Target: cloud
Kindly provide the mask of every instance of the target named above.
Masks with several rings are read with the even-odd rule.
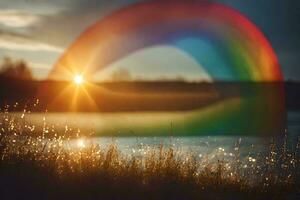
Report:
[[[37,23],[41,20],[40,19],[39,15],[38,15],[17,10],[0,10],[0,24],[4,25],[4,26],[17,28],[22,27],[27,27]]]
[[[139,0],[131,0],[123,1],[113,0],[109,1],[103,0],[50,0],[52,1],[44,0],[34,0],[30,1],[28,0],[24,1],[16,0],[4,0],[5,4],[2,6],[8,10],[0,10],[0,25],[4,25],[9,28],[9,30],[19,31],[21,27],[23,32],[29,33],[31,38],[40,41],[57,46],[67,47],[88,27],[104,16],[121,7],[128,4],[131,1],[141,1]],[[0,7],[1,9],[1,2]]]
[[[15,50],[34,51],[47,51],[60,53],[64,50],[62,48],[45,43],[40,42],[28,37],[22,35],[9,32],[0,32],[0,48],[5,49]]]

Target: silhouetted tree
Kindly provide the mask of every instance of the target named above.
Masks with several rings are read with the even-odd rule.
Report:
[[[24,60],[18,60],[14,61],[9,57],[4,57],[2,63],[0,66],[0,76],[11,78],[22,79],[28,80],[33,78],[32,73],[27,64]]]

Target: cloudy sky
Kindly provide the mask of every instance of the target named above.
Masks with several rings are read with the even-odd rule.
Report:
[[[4,56],[9,56],[13,58],[26,60],[30,65],[35,76],[39,78],[45,78],[55,62],[63,52],[82,31],[102,17],[125,5],[140,1],[141,0],[41,0],[0,0],[0,58]],[[237,9],[245,15],[259,27],[270,41],[277,54],[284,73],[285,79],[289,79],[300,80],[300,67],[298,63],[300,56],[300,27],[299,23],[300,19],[300,1],[294,0],[216,0]],[[134,65],[133,62],[140,63],[146,60],[152,60],[162,53],[168,56],[179,58],[181,62],[170,63],[166,63],[166,59],[162,60],[156,59],[156,63],[151,65],[153,71],[157,70],[159,74],[169,74],[169,68],[162,69],[161,66],[172,65],[176,76],[184,73],[192,79],[196,79],[196,75],[201,75],[203,79],[210,79],[205,72],[182,54],[174,49],[163,47],[159,49],[148,50],[137,55],[133,55],[129,58],[114,64],[113,69],[119,66],[125,67]],[[189,66],[189,70],[179,68],[183,65]],[[138,75],[146,72],[137,70],[136,75]]]

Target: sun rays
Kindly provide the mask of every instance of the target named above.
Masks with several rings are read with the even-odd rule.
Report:
[[[71,112],[76,112],[83,109],[83,110],[94,111],[98,111],[97,103],[95,101],[93,97],[95,92],[96,85],[91,82],[83,73],[73,73],[71,76],[71,72],[67,72],[69,73],[69,78],[64,80],[56,81],[56,86],[53,86],[52,81],[45,82],[39,89],[37,96],[41,101],[47,101],[46,99],[50,97],[52,100],[47,102],[47,110],[55,110],[58,108],[64,111]],[[49,88],[52,88],[52,92],[45,94],[45,91],[49,90]]]

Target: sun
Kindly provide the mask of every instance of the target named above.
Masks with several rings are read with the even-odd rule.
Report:
[[[82,76],[83,75],[75,75],[73,80],[75,84],[80,85],[84,82],[84,80]]]

